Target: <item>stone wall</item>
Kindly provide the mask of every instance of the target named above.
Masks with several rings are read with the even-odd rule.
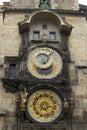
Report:
[[[78,4],[78,0],[51,0],[52,6],[52,8],[57,9],[55,8],[60,9],[73,10],[78,10],[79,8]]]
[[[76,77],[77,83],[73,85],[72,86],[73,95],[75,99],[75,105],[74,114],[75,118],[84,119],[83,114],[86,111],[87,107],[87,57],[86,59],[87,55],[87,36],[86,38],[87,32],[87,22],[85,17],[81,17],[77,16],[79,17],[69,16],[65,16],[67,22],[71,24],[73,27],[72,32],[69,38],[69,48],[71,56],[71,60],[73,64],[74,62],[75,68],[75,73],[77,74],[73,75],[74,77],[75,79]]]
[[[78,0],[50,0],[51,6],[51,8],[56,9],[56,8],[59,9],[75,10],[78,10],[79,8],[78,4]],[[21,7],[26,8],[38,8],[38,7],[40,0],[11,0],[10,5],[12,7],[19,8],[23,8]]]

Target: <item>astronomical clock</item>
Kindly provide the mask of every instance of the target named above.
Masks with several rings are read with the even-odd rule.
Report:
[[[32,93],[29,97],[27,101],[26,107],[27,111],[27,116],[36,123],[36,122],[39,123],[46,123],[46,124],[54,122],[61,114],[62,110],[62,103],[61,98],[57,95],[59,94],[53,91],[48,88],[47,90],[47,88],[43,89],[45,88],[41,88],[37,90]]]
[[[48,47],[36,47],[38,48],[33,48],[33,51],[29,51],[31,52],[28,54],[27,62],[27,66],[28,70],[32,76],[33,76],[39,79],[52,79],[56,77],[61,73],[63,66],[63,62],[61,57],[59,53],[53,49]]]
[[[6,89],[10,92],[18,92],[17,110],[16,114],[18,119],[20,123],[18,124],[23,124],[28,125],[32,123],[33,124],[41,125],[46,124],[46,125],[53,124],[62,124],[70,118],[71,114],[71,108],[72,104],[71,95],[70,83],[69,72],[69,67],[70,57],[68,47],[68,38],[71,32],[72,28],[72,26],[68,24],[57,14],[51,11],[47,10],[41,10],[31,14],[30,16],[25,16],[25,19],[18,24],[19,28],[19,32],[21,36],[21,45],[19,49],[19,56],[17,57],[5,57],[6,70],[5,71],[5,77],[3,80],[4,85]],[[17,130],[21,130],[21,125],[18,125],[19,129]],[[42,37],[45,36],[45,38]]]

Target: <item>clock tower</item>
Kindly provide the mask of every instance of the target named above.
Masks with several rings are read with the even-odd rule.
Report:
[[[19,97],[17,107],[17,114],[16,112],[18,122],[20,122],[18,125],[18,130],[21,130],[21,124],[26,126],[32,124],[30,123],[37,125],[46,125],[50,126],[50,124],[56,124],[62,126],[60,125],[66,124],[65,127],[66,130],[68,126],[69,127],[72,114],[72,104],[71,91],[69,73],[69,69],[70,57],[68,47],[68,38],[70,35],[72,30],[72,26],[71,25],[66,23],[58,14],[52,11],[48,10],[47,9],[47,8],[43,10],[39,10],[33,13],[29,16],[27,15],[23,21],[20,21],[18,25],[19,29],[19,33],[21,37],[21,45],[19,51],[19,56],[17,57],[5,57],[5,62],[10,65],[9,66],[8,71],[10,71],[9,77],[8,80],[4,79],[4,87],[5,85],[9,87],[12,83],[14,87],[9,89],[9,91],[14,92],[18,92],[19,90]],[[15,73],[12,73],[12,67],[13,69],[14,67],[17,72],[16,79],[15,77]],[[48,4],[47,1],[42,1],[42,4]]]
[[[17,126],[17,130],[25,130],[29,128],[31,124],[36,126],[37,129],[38,125],[46,128],[47,129],[52,123],[52,128],[54,128],[55,124],[59,126],[58,128],[61,129],[61,126],[64,127],[64,130],[67,130],[67,128],[71,128],[72,112],[73,100],[71,96],[71,92],[70,79],[69,73],[70,55],[68,47],[68,39],[71,34],[72,28],[72,26],[63,19],[59,14],[54,11],[50,9],[50,2],[47,0],[40,0],[39,9],[34,11],[30,14],[25,15],[24,19],[18,23],[19,34],[21,38],[21,41],[19,49],[19,54],[17,57],[9,56],[5,57],[5,62],[6,66],[5,77],[7,77],[3,79],[4,85],[4,86],[9,92],[13,92],[18,94],[17,106],[16,110]],[[8,88],[10,87],[8,86],[14,86],[12,87]]]

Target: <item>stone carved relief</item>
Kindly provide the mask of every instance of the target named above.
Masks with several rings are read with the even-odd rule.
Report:
[[[36,7],[37,9],[40,2],[40,0],[34,0],[35,9]]]

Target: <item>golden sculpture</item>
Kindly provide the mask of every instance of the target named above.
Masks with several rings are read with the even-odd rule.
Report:
[[[26,92],[26,88],[25,91],[20,93],[21,98],[21,102],[20,105],[21,111],[25,111],[25,107],[27,107],[25,105],[27,97],[28,97],[28,93]]]

